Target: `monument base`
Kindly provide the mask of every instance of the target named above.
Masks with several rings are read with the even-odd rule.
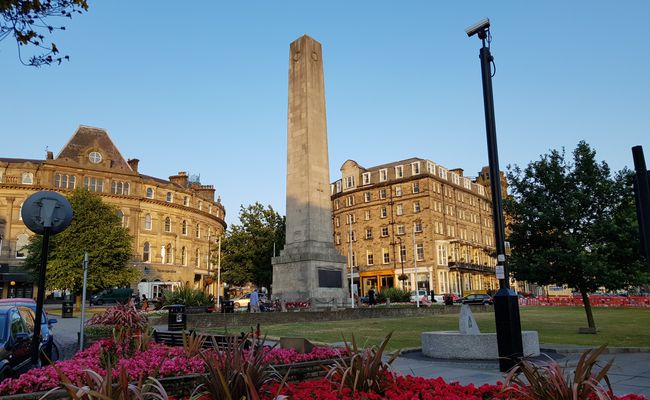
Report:
[[[273,269],[272,292],[272,298],[287,302],[296,301],[310,301],[312,309],[336,308],[349,304],[349,294],[345,271],[346,267],[346,258],[337,253],[334,248],[313,248],[307,249],[287,249],[290,251],[282,251],[281,255],[272,259]]]
[[[492,360],[498,360],[499,355],[498,350],[496,333],[462,334],[457,331],[437,331],[435,332],[423,332],[421,335],[422,353],[428,357],[442,359]],[[523,352],[524,356],[538,356],[540,352],[538,335],[537,331],[522,331]]]

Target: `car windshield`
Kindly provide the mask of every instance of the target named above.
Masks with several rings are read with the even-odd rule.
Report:
[[[0,342],[2,343],[6,342],[7,338],[6,321],[6,315],[0,315]]]

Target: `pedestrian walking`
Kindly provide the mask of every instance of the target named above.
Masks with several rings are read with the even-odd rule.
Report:
[[[375,292],[372,286],[368,292],[368,301],[370,306],[373,306],[375,303]]]
[[[252,293],[251,292],[249,305],[250,307],[250,312],[253,313],[260,312],[260,306],[259,295],[257,289],[256,287]]]

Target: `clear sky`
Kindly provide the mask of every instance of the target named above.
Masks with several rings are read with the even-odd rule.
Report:
[[[0,157],[44,159],[46,146],[56,154],[80,124],[106,128],[125,158],[139,158],[141,173],[166,178],[182,170],[201,175],[202,184],[213,184],[226,207],[228,223],[236,222],[240,206],[259,201],[285,213],[287,86],[289,43],[306,33],[323,44],[329,141],[330,179],[336,180],[342,163],[350,158],[367,167],[413,157],[429,159],[449,168],[462,168],[473,177],[487,161],[477,37],[468,39],[463,29],[486,16],[492,21],[492,50],[497,69],[493,82],[501,169],[510,164],[524,165],[552,148],[573,149],[579,140],[586,140],[615,171],[632,164],[631,146],[642,145],[650,163],[650,48],[648,34],[650,1],[309,1],[90,1],[90,12],[65,22],[68,29],[53,38],[63,53],[71,55],[70,63],[37,69],[19,65],[14,41],[0,41],[1,98]]]

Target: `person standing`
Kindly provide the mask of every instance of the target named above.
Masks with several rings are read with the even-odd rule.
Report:
[[[146,312],[147,310],[148,312],[148,307],[149,305],[148,300],[145,294],[142,294],[142,310]]]
[[[252,293],[251,292],[249,306],[250,304],[250,312],[253,313],[260,312],[259,294],[258,293],[257,289],[256,287]]]
[[[373,287],[372,286],[368,292],[368,301],[370,306],[373,306],[375,303],[375,292]]]

